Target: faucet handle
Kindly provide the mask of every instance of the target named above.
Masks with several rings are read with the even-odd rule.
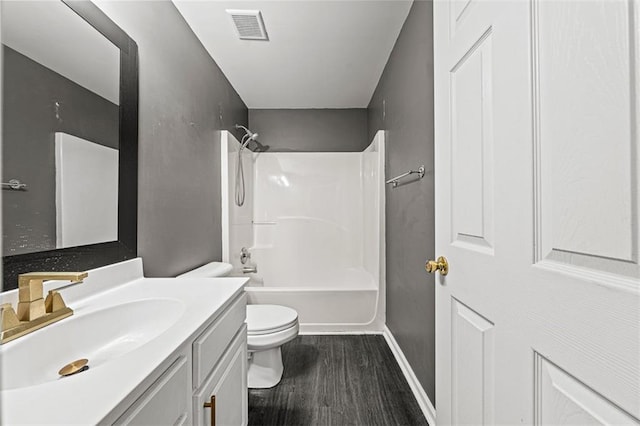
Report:
[[[45,300],[45,309],[46,313],[50,313],[58,311],[67,307],[63,299],[61,294],[55,290],[50,290]]]
[[[13,308],[10,303],[6,303],[1,305],[0,304],[1,326],[1,330],[5,331],[15,327],[20,324],[17,316]]]
[[[241,250],[240,260],[243,265],[250,259],[251,259],[251,254],[247,248],[246,247],[242,247]]]

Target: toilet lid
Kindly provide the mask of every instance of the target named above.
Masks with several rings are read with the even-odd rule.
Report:
[[[274,333],[294,326],[298,320],[298,315],[295,310],[284,306],[274,305],[267,305],[259,304],[257,305],[247,305],[247,316],[246,320],[247,324],[248,334],[255,335]]]

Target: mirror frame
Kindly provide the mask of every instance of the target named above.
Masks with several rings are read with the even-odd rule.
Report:
[[[34,271],[83,271],[137,257],[137,203],[138,181],[138,51],[137,44],[101,10],[88,0],[60,0],[78,15],[120,49],[120,83],[119,128],[118,191],[118,240],[114,241],[3,257],[3,291],[17,288],[19,274]]]

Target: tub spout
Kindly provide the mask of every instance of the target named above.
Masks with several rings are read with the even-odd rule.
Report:
[[[251,267],[243,267],[242,271],[244,274],[251,273],[257,273],[257,266],[253,266]]]

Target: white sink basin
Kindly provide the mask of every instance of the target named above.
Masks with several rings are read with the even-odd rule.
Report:
[[[76,312],[73,316],[13,341],[0,346],[3,367],[0,382],[2,391],[29,387],[57,380],[71,380],[79,376],[60,377],[57,372],[68,363],[83,358],[88,358],[89,371],[78,374],[87,374],[125,354],[137,349],[159,336],[173,325],[184,314],[185,306],[181,300],[165,298],[153,298],[133,301],[108,307],[83,314]]]

